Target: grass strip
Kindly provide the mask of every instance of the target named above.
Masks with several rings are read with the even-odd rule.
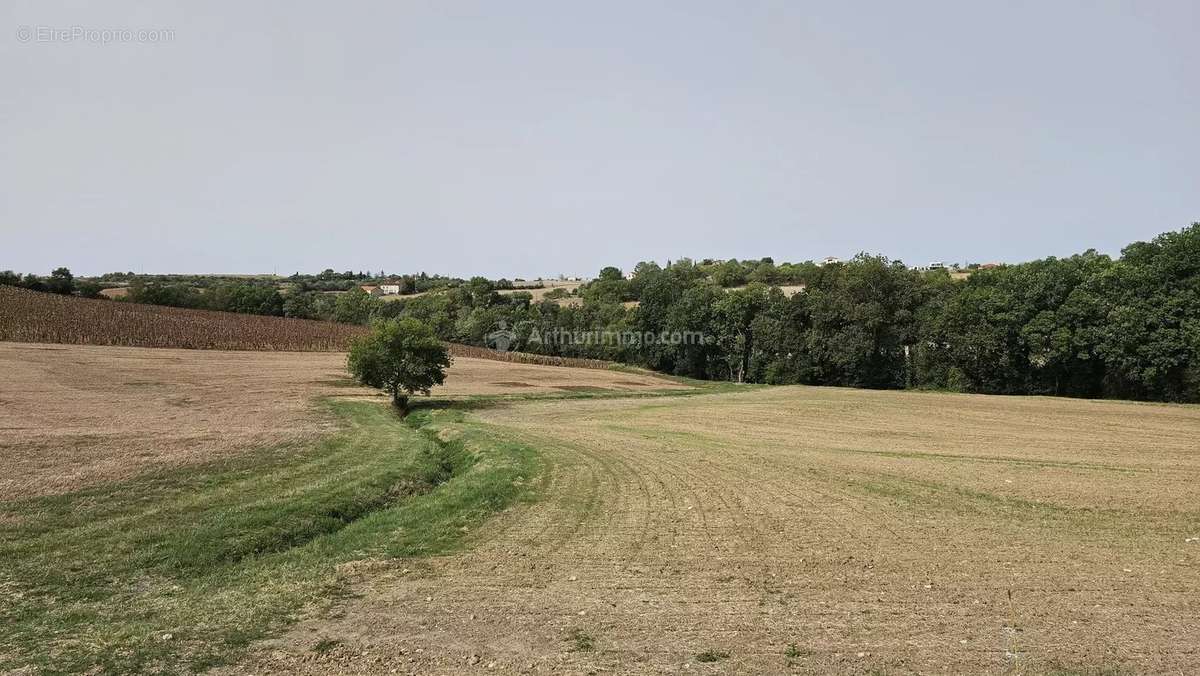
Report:
[[[286,627],[306,605],[328,598],[340,588],[337,564],[367,558],[428,556],[459,548],[478,523],[515,502],[531,499],[539,461],[534,449],[509,441],[492,440],[481,427],[465,421],[460,410],[423,410],[403,420],[383,405],[359,402],[329,402],[329,408],[343,423],[341,431],[313,445],[273,448],[206,465],[175,469],[65,495],[0,503],[0,670],[28,668],[45,673],[101,672],[109,673],[193,671],[233,661],[252,642]]]

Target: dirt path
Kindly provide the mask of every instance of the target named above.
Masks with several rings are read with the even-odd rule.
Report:
[[[1150,672],[1186,673],[1200,661],[1200,540],[1200,500],[1200,408],[1101,402],[782,388],[740,394],[632,401],[541,402],[482,412],[498,432],[538,445],[549,460],[544,501],[493,520],[472,552],[451,557],[384,565],[359,579],[358,595],[303,621],[285,637],[265,644],[235,671],[418,673],[902,673],[909,672],[1074,673],[1119,666]]]

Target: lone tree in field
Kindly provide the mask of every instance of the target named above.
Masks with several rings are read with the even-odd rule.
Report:
[[[383,389],[392,395],[394,405],[403,411],[407,410],[408,396],[418,392],[428,395],[432,386],[444,384],[445,368],[451,364],[451,358],[446,348],[429,327],[413,318],[398,319],[374,323],[371,333],[355,341],[351,346],[348,359],[348,371],[363,384]]]

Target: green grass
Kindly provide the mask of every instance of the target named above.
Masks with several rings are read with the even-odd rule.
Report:
[[[571,630],[568,638],[573,650],[579,652],[590,652],[595,650],[595,639],[589,634],[578,628]]]
[[[697,662],[704,663],[712,663],[727,659],[730,657],[730,653],[726,651],[716,650],[707,650],[697,654],[696,657]]]
[[[99,670],[112,673],[198,670],[233,660],[250,642],[284,628],[305,605],[330,598],[342,585],[335,568],[339,563],[371,557],[411,557],[446,552],[462,545],[472,527],[515,501],[533,498],[530,479],[540,470],[536,452],[524,445],[493,439],[479,426],[464,422],[460,411],[423,410],[403,420],[379,404],[338,402],[328,406],[343,423],[343,430],[309,447],[289,446],[245,454],[233,460],[169,471],[60,496],[0,503],[0,592],[0,670],[30,666],[49,673]]]
[[[796,643],[789,643],[784,652],[785,657],[789,659],[794,659],[811,656],[813,652],[811,649],[799,647]]]

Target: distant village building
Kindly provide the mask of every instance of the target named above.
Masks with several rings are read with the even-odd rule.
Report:
[[[390,283],[380,284],[379,288],[384,295],[397,295],[401,293],[401,288],[399,284]]]
[[[827,256],[821,261],[820,265],[828,265],[841,263],[841,261],[838,257],[832,256]]]
[[[929,264],[928,269],[931,270],[941,270],[946,268],[945,262],[939,261],[934,261]]]
[[[379,286],[373,285],[360,285],[360,287],[363,291],[372,296],[380,296],[385,295],[383,291]]]

